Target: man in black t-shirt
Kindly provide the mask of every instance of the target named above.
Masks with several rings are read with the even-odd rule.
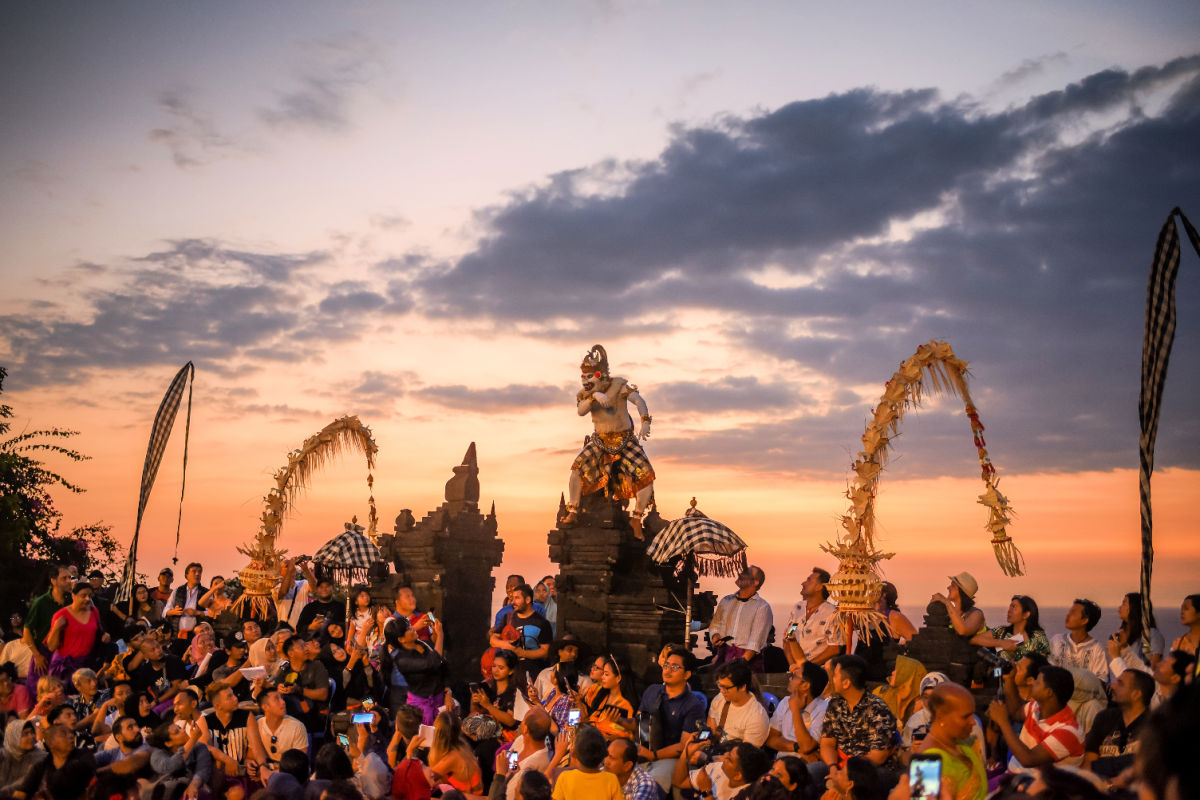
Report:
[[[1115,704],[1097,715],[1085,739],[1085,765],[1096,774],[1108,779],[1118,786],[1125,786],[1129,777],[1121,775],[1132,768],[1137,750],[1137,742],[1150,700],[1154,696],[1155,682],[1151,674],[1135,670],[1125,670],[1116,680],[1113,691]]]
[[[309,660],[306,643],[300,636],[291,636],[285,643],[283,648],[288,660],[286,668],[280,673],[277,683],[278,692],[283,695],[288,708],[288,714],[304,722],[308,732],[320,732],[324,727],[323,711],[328,707],[330,690],[328,672],[320,660]]]
[[[311,600],[304,608],[297,619],[297,631],[301,633],[309,631],[319,631],[322,627],[330,622],[336,621],[340,624],[344,622],[344,605],[333,600],[333,584],[327,579],[319,579],[315,588],[315,599]],[[316,618],[323,617],[322,621]]]
[[[144,660],[130,675],[132,685],[135,692],[148,691],[156,704],[170,699],[185,686],[188,673],[181,660],[176,656],[166,653],[160,642],[154,636],[146,636],[141,644],[140,650]]]
[[[520,658],[520,665],[531,678],[535,677],[548,665],[548,655],[554,638],[552,625],[533,608],[533,589],[527,584],[521,584],[512,591],[513,610],[492,633],[490,646],[511,651]],[[503,632],[509,625],[517,630],[517,638],[511,641],[503,636]]]

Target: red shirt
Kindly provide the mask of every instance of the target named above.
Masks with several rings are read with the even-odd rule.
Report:
[[[94,607],[89,608],[89,614],[87,623],[80,623],[70,612],[69,607],[64,607],[54,614],[52,618],[52,625],[60,618],[65,617],[66,625],[58,651],[62,655],[81,659],[89,656],[95,644],[99,625],[99,614]]]

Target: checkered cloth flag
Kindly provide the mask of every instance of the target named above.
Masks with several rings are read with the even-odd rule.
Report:
[[[1143,651],[1148,655],[1150,651],[1152,608],[1150,593],[1153,559],[1151,492],[1151,478],[1161,401],[1176,325],[1175,287],[1180,261],[1180,242],[1175,220],[1178,215],[1194,249],[1200,256],[1200,238],[1196,230],[1179,208],[1175,207],[1170,213],[1159,234],[1150,270],[1142,360],[1142,377],[1139,404],[1140,434],[1140,504],[1142,552],[1140,582],[1143,641]]]
[[[190,433],[190,419],[192,400],[192,386],[195,372],[193,363],[189,361],[176,374],[161,402],[154,419],[144,464],[139,495],[139,500],[134,534],[123,572],[121,584],[115,599],[121,602],[130,602],[136,577],[136,557],[143,515],[186,388],[188,397],[183,450],[183,475],[177,525],[175,552],[177,556],[181,524],[182,508],[186,478],[187,450]]]

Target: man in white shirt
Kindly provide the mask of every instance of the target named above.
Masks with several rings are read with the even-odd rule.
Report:
[[[269,762],[277,765],[283,753],[293,748],[308,753],[308,734],[305,726],[300,720],[287,715],[286,702],[277,690],[271,689],[260,696],[259,701],[263,714],[257,721],[261,740]]]
[[[714,760],[702,768],[689,771],[688,767],[698,751],[712,742],[696,741],[692,732],[684,732],[682,742],[684,747],[683,756],[677,761],[672,783],[678,789],[694,789],[705,795],[711,794],[715,800],[731,800],[745,787],[757,781],[769,771],[771,762],[765,751],[747,742],[741,742],[730,749],[721,760]]]
[[[1100,620],[1101,610],[1097,604],[1087,599],[1076,599],[1068,611],[1065,620],[1066,633],[1053,636],[1050,641],[1049,661],[1053,666],[1083,668],[1095,674],[1103,685],[1108,682],[1110,670],[1105,646],[1099,641],[1090,636],[1090,632]]]
[[[780,756],[796,755],[809,762],[818,760],[821,733],[829,698],[822,696],[828,682],[828,675],[824,669],[810,662],[805,662],[791,669],[788,686],[789,695],[784,702],[780,702],[770,720],[770,727],[766,745],[776,750]],[[801,725],[796,725],[796,719],[801,720]]]
[[[202,565],[197,562],[191,562],[185,569],[186,584],[175,589],[171,601],[163,615],[176,622],[177,643],[172,646],[173,651],[181,653],[198,622],[204,615],[204,611],[199,608],[199,599],[206,592],[201,585]]]
[[[309,600],[310,587],[315,586],[317,582],[307,559],[286,559],[281,568],[281,581],[274,591],[274,598],[278,620],[289,624],[293,630],[298,630],[299,618]],[[296,570],[297,564],[304,577],[298,579]]]
[[[801,586],[802,599],[796,605],[789,619],[783,642],[783,647],[790,666],[809,660],[820,667],[840,652],[840,645],[835,605],[828,601],[829,593],[827,586],[831,578],[830,572],[816,566]]]
[[[769,718],[765,709],[750,689],[752,675],[749,665],[743,660],[739,659],[723,665],[716,672],[716,683],[719,693],[710,706],[708,724],[715,736],[719,735],[724,739],[734,739],[748,742],[760,748],[766,740],[769,732]]]
[[[738,659],[750,662],[755,671],[762,672],[762,659],[760,655],[766,643],[774,619],[769,603],[757,593],[765,581],[765,574],[761,568],[750,564],[736,578],[737,592],[722,598],[715,611],[709,630],[710,642],[717,652],[713,664],[721,664]]]
[[[546,747],[545,740],[551,729],[551,720],[548,713],[540,708],[533,708],[526,713],[520,725],[517,738],[513,742],[511,748],[497,755],[496,779],[507,779],[505,790],[506,800],[516,800],[516,796],[522,774],[529,770],[541,772],[548,766],[550,754]],[[517,753],[517,765],[510,769],[508,759],[510,753]]]

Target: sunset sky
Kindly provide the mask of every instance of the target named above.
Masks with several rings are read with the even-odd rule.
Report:
[[[614,371],[639,386],[656,420],[648,450],[663,515],[680,516],[690,499],[740,533],[768,574],[765,596],[786,603],[813,565],[836,566],[817,546],[832,539],[864,423],[892,372],[924,341],[944,338],[967,361],[991,456],[1018,517],[1009,530],[1028,560],[1028,578],[1005,579],[990,554],[975,453],[961,403],[936,397],[906,420],[881,486],[877,510],[888,575],[914,607],[963,568],[979,577],[987,606],[1023,591],[1052,606],[1087,594],[1112,609],[1138,579],[1137,406],[1147,273],[1156,235],[1173,205],[1200,220],[1200,6],[1194,2],[855,3],[769,2],[235,3],[6,3],[0,14],[0,264],[0,354],[17,428],[70,426],[91,462],[59,466],[88,493],[59,499],[69,525],[104,520],[128,543],[150,423],[171,376],[188,359],[197,366],[180,558],[228,575],[245,563],[233,547],[251,539],[272,474],[307,435],[348,412],[370,424],[380,448],[375,490],[385,528],[403,507],[420,516],[439,505],[452,466],[477,442],[484,505],[494,500],[508,552],[500,572],[549,573],[545,544],[572,459],[591,426],[574,412],[580,358],[596,341],[607,347]],[[1195,514],[1200,462],[1200,266],[1186,243],[1178,288],[1179,325],[1160,429],[1155,480],[1156,605],[1171,609],[1200,586]],[[367,506],[364,462],[349,456],[325,470],[283,530],[282,547],[309,554]],[[172,557],[183,431],[177,427],[146,516],[141,560],[150,575]]]

